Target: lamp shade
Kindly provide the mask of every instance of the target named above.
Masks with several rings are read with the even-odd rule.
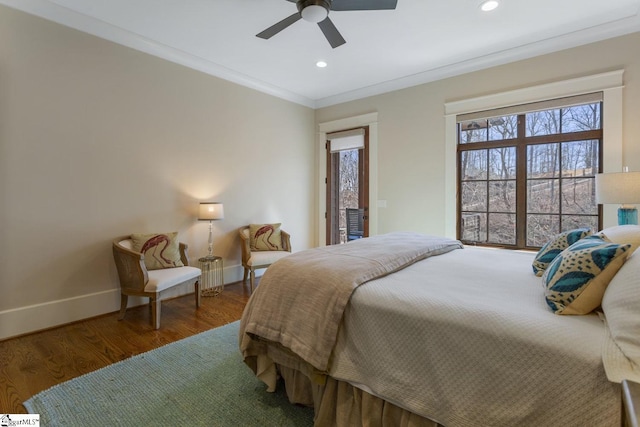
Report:
[[[596,191],[596,202],[600,204],[640,204],[640,172],[621,172],[619,173],[609,173],[597,174],[595,179]]]
[[[199,220],[219,220],[224,219],[224,208],[222,203],[216,202],[204,202],[200,203],[199,210]]]

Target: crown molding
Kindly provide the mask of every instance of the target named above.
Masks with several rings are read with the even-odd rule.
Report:
[[[119,44],[258,91],[279,98],[314,109],[322,108],[351,101],[407,88],[484,69],[554,52],[640,31],[640,16],[638,11],[628,17],[586,29],[500,51],[444,66],[370,86],[318,99],[312,99],[248,76],[216,63],[157,42],[94,18],[71,10],[47,0],[0,0],[1,4]]]
[[[440,67],[368,87],[316,100],[315,105],[316,109],[403,89],[501,65],[592,43],[640,31],[640,14],[637,13],[626,18],[578,31],[528,44]]]
[[[311,108],[315,108],[315,102],[311,99],[250,77],[221,65],[163,44],[89,16],[74,11],[46,0],[0,0],[1,4],[98,37],[175,63],[237,84],[267,94]]]

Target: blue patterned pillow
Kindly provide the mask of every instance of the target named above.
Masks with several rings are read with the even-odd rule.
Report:
[[[626,259],[626,253],[632,245],[610,243],[598,236],[590,236],[580,240],[561,252],[552,262],[542,276],[542,280],[545,286],[545,295],[548,306],[557,314],[587,314],[600,306],[607,285],[622,265]]]
[[[551,263],[562,251],[581,239],[587,236],[591,235],[591,230],[587,228],[580,228],[560,233],[542,247],[536,256],[532,264],[533,272],[540,277]]]

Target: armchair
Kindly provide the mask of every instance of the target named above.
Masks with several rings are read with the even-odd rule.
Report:
[[[291,253],[290,236],[287,232],[281,230],[282,250],[251,251],[249,226],[240,228],[239,233],[241,240],[242,262],[244,269],[243,284],[245,284],[250,273],[250,291],[252,294],[255,283],[255,270],[258,269],[266,268],[276,261],[290,254]]]
[[[193,284],[195,288],[196,307],[200,307],[200,286],[199,281],[201,274],[201,269],[189,266],[188,247],[185,243],[179,243],[180,258],[184,266],[179,267],[148,270],[144,261],[145,254],[134,251],[131,236],[124,236],[113,240],[112,249],[121,287],[121,303],[119,320],[124,319],[129,295],[149,297],[152,312],[151,320],[155,330],[160,328],[161,302],[162,292],[176,286],[186,284]]]

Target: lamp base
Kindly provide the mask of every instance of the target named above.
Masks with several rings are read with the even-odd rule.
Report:
[[[631,208],[623,207],[618,208],[618,225],[625,225],[630,224],[637,225],[638,223],[638,212],[635,207]]]

